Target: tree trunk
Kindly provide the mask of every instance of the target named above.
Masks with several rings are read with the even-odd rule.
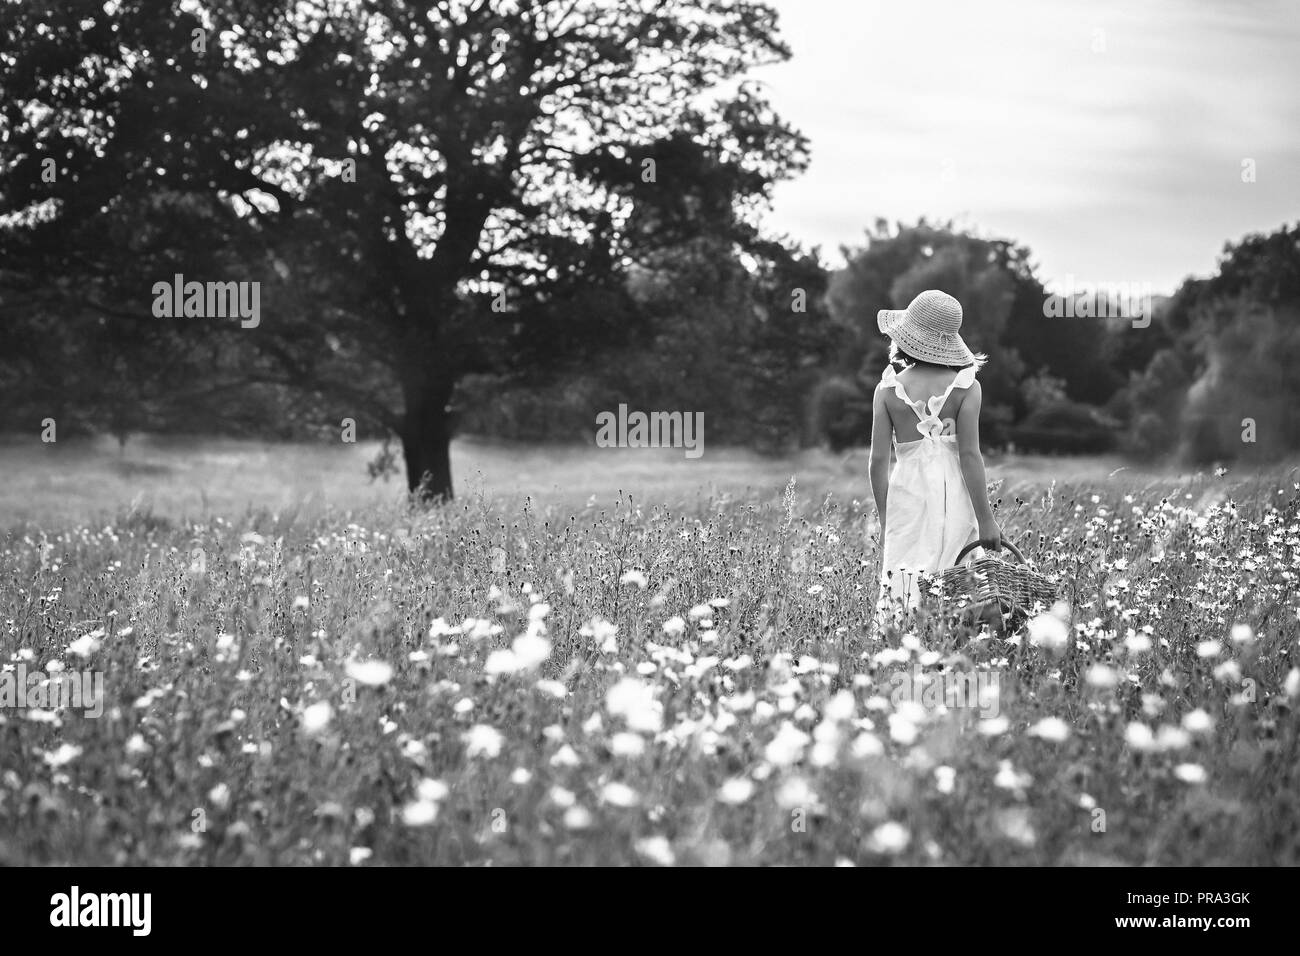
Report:
[[[423,501],[430,502],[451,500],[453,496],[449,449],[452,429],[447,407],[451,389],[442,383],[423,383],[406,390],[405,425],[401,436],[409,490]]]

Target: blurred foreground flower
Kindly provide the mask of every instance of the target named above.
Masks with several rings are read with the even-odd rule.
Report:
[[[891,855],[900,853],[906,849],[910,842],[911,836],[907,828],[897,822],[889,821],[878,826],[873,830],[868,839],[868,847],[872,852]]]
[[[440,780],[425,777],[417,785],[417,795],[420,800],[437,802],[443,800],[448,796],[450,791],[448,785]]]
[[[504,738],[500,732],[491,726],[480,724],[476,724],[462,738],[466,745],[466,755],[471,758],[479,756],[494,758],[498,756],[501,750]]]
[[[598,616],[596,616],[578,630],[580,635],[591,639],[593,644],[599,648],[602,653],[611,654],[617,654],[618,648],[616,637],[618,626]]]
[[[1085,674],[1085,681],[1089,686],[1100,689],[1110,689],[1117,686],[1121,677],[1115,669],[1104,664],[1096,663],[1089,667]]]
[[[62,767],[81,755],[82,748],[73,744],[63,743],[56,750],[46,753],[44,757],[46,763],[53,768]]]
[[[498,649],[491,652],[485,663],[484,668],[487,673],[494,675],[509,674],[535,670],[550,657],[551,645],[549,640],[537,633],[531,631],[515,638],[510,649]]]
[[[437,804],[431,801],[417,800],[405,805],[402,810],[402,820],[405,825],[414,827],[431,825],[436,821],[439,809]]]
[[[611,752],[616,756],[635,758],[641,756],[645,749],[645,738],[638,734],[629,732],[621,732],[613,735],[610,741]]]
[[[623,717],[629,728],[636,731],[648,733],[658,733],[663,727],[662,705],[654,698],[654,690],[651,685],[634,678],[624,678],[611,687],[606,695],[606,707],[610,714]]]
[[[592,823],[592,814],[583,807],[574,805],[567,808],[564,814],[563,819],[565,827],[571,830],[581,830],[588,829]]]
[[[640,795],[633,789],[625,784],[617,782],[612,782],[605,785],[600,793],[603,801],[611,805],[622,808],[629,808],[637,806],[640,802]]]
[[[389,682],[393,675],[393,667],[382,661],[372,660],[363,662],[349,661],[345,666],[346,675],[361,684],[367,686],[381,686]]]
[[[1148,725],[1138,722],[1132,722],[1127,725],[1125,732],[1125,740],[1133,749],[1142,752],[1157,750],[1154,734]]]
[[[405,825],[415,827],[432,825],[439,815],[440,802],[446,798],[449,793],[449,788],[444,782],[427,777],[418,782],[416,790],[417,798],[404,806],[402,810],[402,820]],[[358,826],[364,826],[361,816],[362,811],[358,810]]]
[[[978,732],[985,736],[999,736],[1004,733],[1009,729],[1010,725],[1008,718],[1000,716],[980,720],[977,726]]]
[[[1004,759],[999,761],[999,769],[994,779],[994,785],[1002,789],[1013,791],[1019,796],[1023,796],[1023,791],[1032,784],[1033,780],[1031,775],[1016,770],[1011,760]]]
[[[329,725],[333,715],[333,708],[328,702],[322,701],[305,707],[302,713],[302,726],[305,733],[312,736],[321,732]]]
[[[562,682],[551,679],[543,679],[537,681],[534,687],[538,691],[554,698],[562,700],[568,696],[568,690]]]
[[[640,839],[635,845],[636,850],[639,854],[652,862],[662,866],[672,866],[676,860],[668,840],[661,835]]]
[[[1036,843],[1037,836],[1031,822],[1029,811],[1023,808],[1006,808],[998,811],[995,817],[995,823],[1000,834],[1004,837],[1023,846],[1030,847]]]
[[[634,584],[644,590],[648,585],[648,579],[644,572],[637,570],[630,570],[623,573],[619,581],[620,584]]]
[[[1070,735],[1070,726],[1063,720],[1056,717],[1047,717],[1034,724],[1027,732],[1029,736],[1033,736],[1051,742],[1064,742]]]
[[[727,781],[720,787],[717,793],[717,797],[721,802],[732,805],[739,805],[749,800],[755,789],[754,783],[747,778],[739,777]]]
[[[765,748],[764,756],[767,761],[778,766],[788,766],[795,763],[802,758],[805,749],[811,740],[810,736],[797,728],[788,721],[784,721],[773,739]]]
[[[816,806],[818,802],[817,794],[812,790],[805,778],[797,775],[784,781],[778,789],[775,795],[776,803],[786,810],[798,807],[807,808]]]
[[[68,652],[84,659],[89,657],[101,646],[101,642],[96,638],[105,632],[98,630],[84,635],[69,644],[67,648]]]
[[[1048,613],[1040,614],[1029,620],[1028,625],[1029,638],[1031,645],[1041,647],[1053,653],[1059,653],[1064,650],[1068,643],[1070,634],[1068,622],[1070,614],[1069,607],[1065,602],[1057,602]]]
[[[950,766],[944,765],[935,768],[934,773],[936,781],[936,787],[940,793],[949,794],[953,792],[955,786],[956,772],[954,768]]]
[[[551,758],[550,762],[552,766],[561,767],[575,767],[580,765],[581,761],[574,749],[568,744],[563,744]]]

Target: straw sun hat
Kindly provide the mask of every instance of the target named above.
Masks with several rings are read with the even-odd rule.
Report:
[[[959,334],[963,316],[961,304],[953,297],[939,290],[926,290],[917,295],[905,310],[879,310],[878,325],[881,332],[892,339],[903,351],[922,361],[944,366],[965,366],[977,364],[978,358],[967,346]]]

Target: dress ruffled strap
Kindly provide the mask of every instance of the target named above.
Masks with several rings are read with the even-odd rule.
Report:
[[[934,411],[940,410],[954,388],[968,389],[975,383],[977,370],[975,366],[968,366],[960,370],[942,395],[938,397],[938,406]],[[931,398],[932,403],[936,400]]]
[[[896,370],[892,364],[887,364],[881,378],[882,385],[893,390],[897,398],[913,410],[919,417],[923,417],[924,407],[920,402],[913,402],[907,394],[902,383],[898,380]]]
[[[977,370],[976,366],[972,365],[964,368],[959,371],[953,383],[953,387],[962,388],[968,388],[972,386],[976,380]]]

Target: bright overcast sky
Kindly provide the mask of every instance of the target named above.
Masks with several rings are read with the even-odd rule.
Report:
[[[1096,285],[1149,282],[1156,293],[1171,292],[1187,274],[1209,275],[1225,241],[1300,219],[1300,0],[891,0],[768,0],[780,13],[781,33],[794,52],[790,62],[755,72],[779,113],[811,138],[812,165],[800,179],[778,186],[770,227],[823,250],[823,259],[838,267],[840,244],[860,245],[864,229],[878,217],[909,222],[927,214],[1029,245],[1044,282]],[[1242,161],[1255,159],[1256,183],[1242,183]]]

